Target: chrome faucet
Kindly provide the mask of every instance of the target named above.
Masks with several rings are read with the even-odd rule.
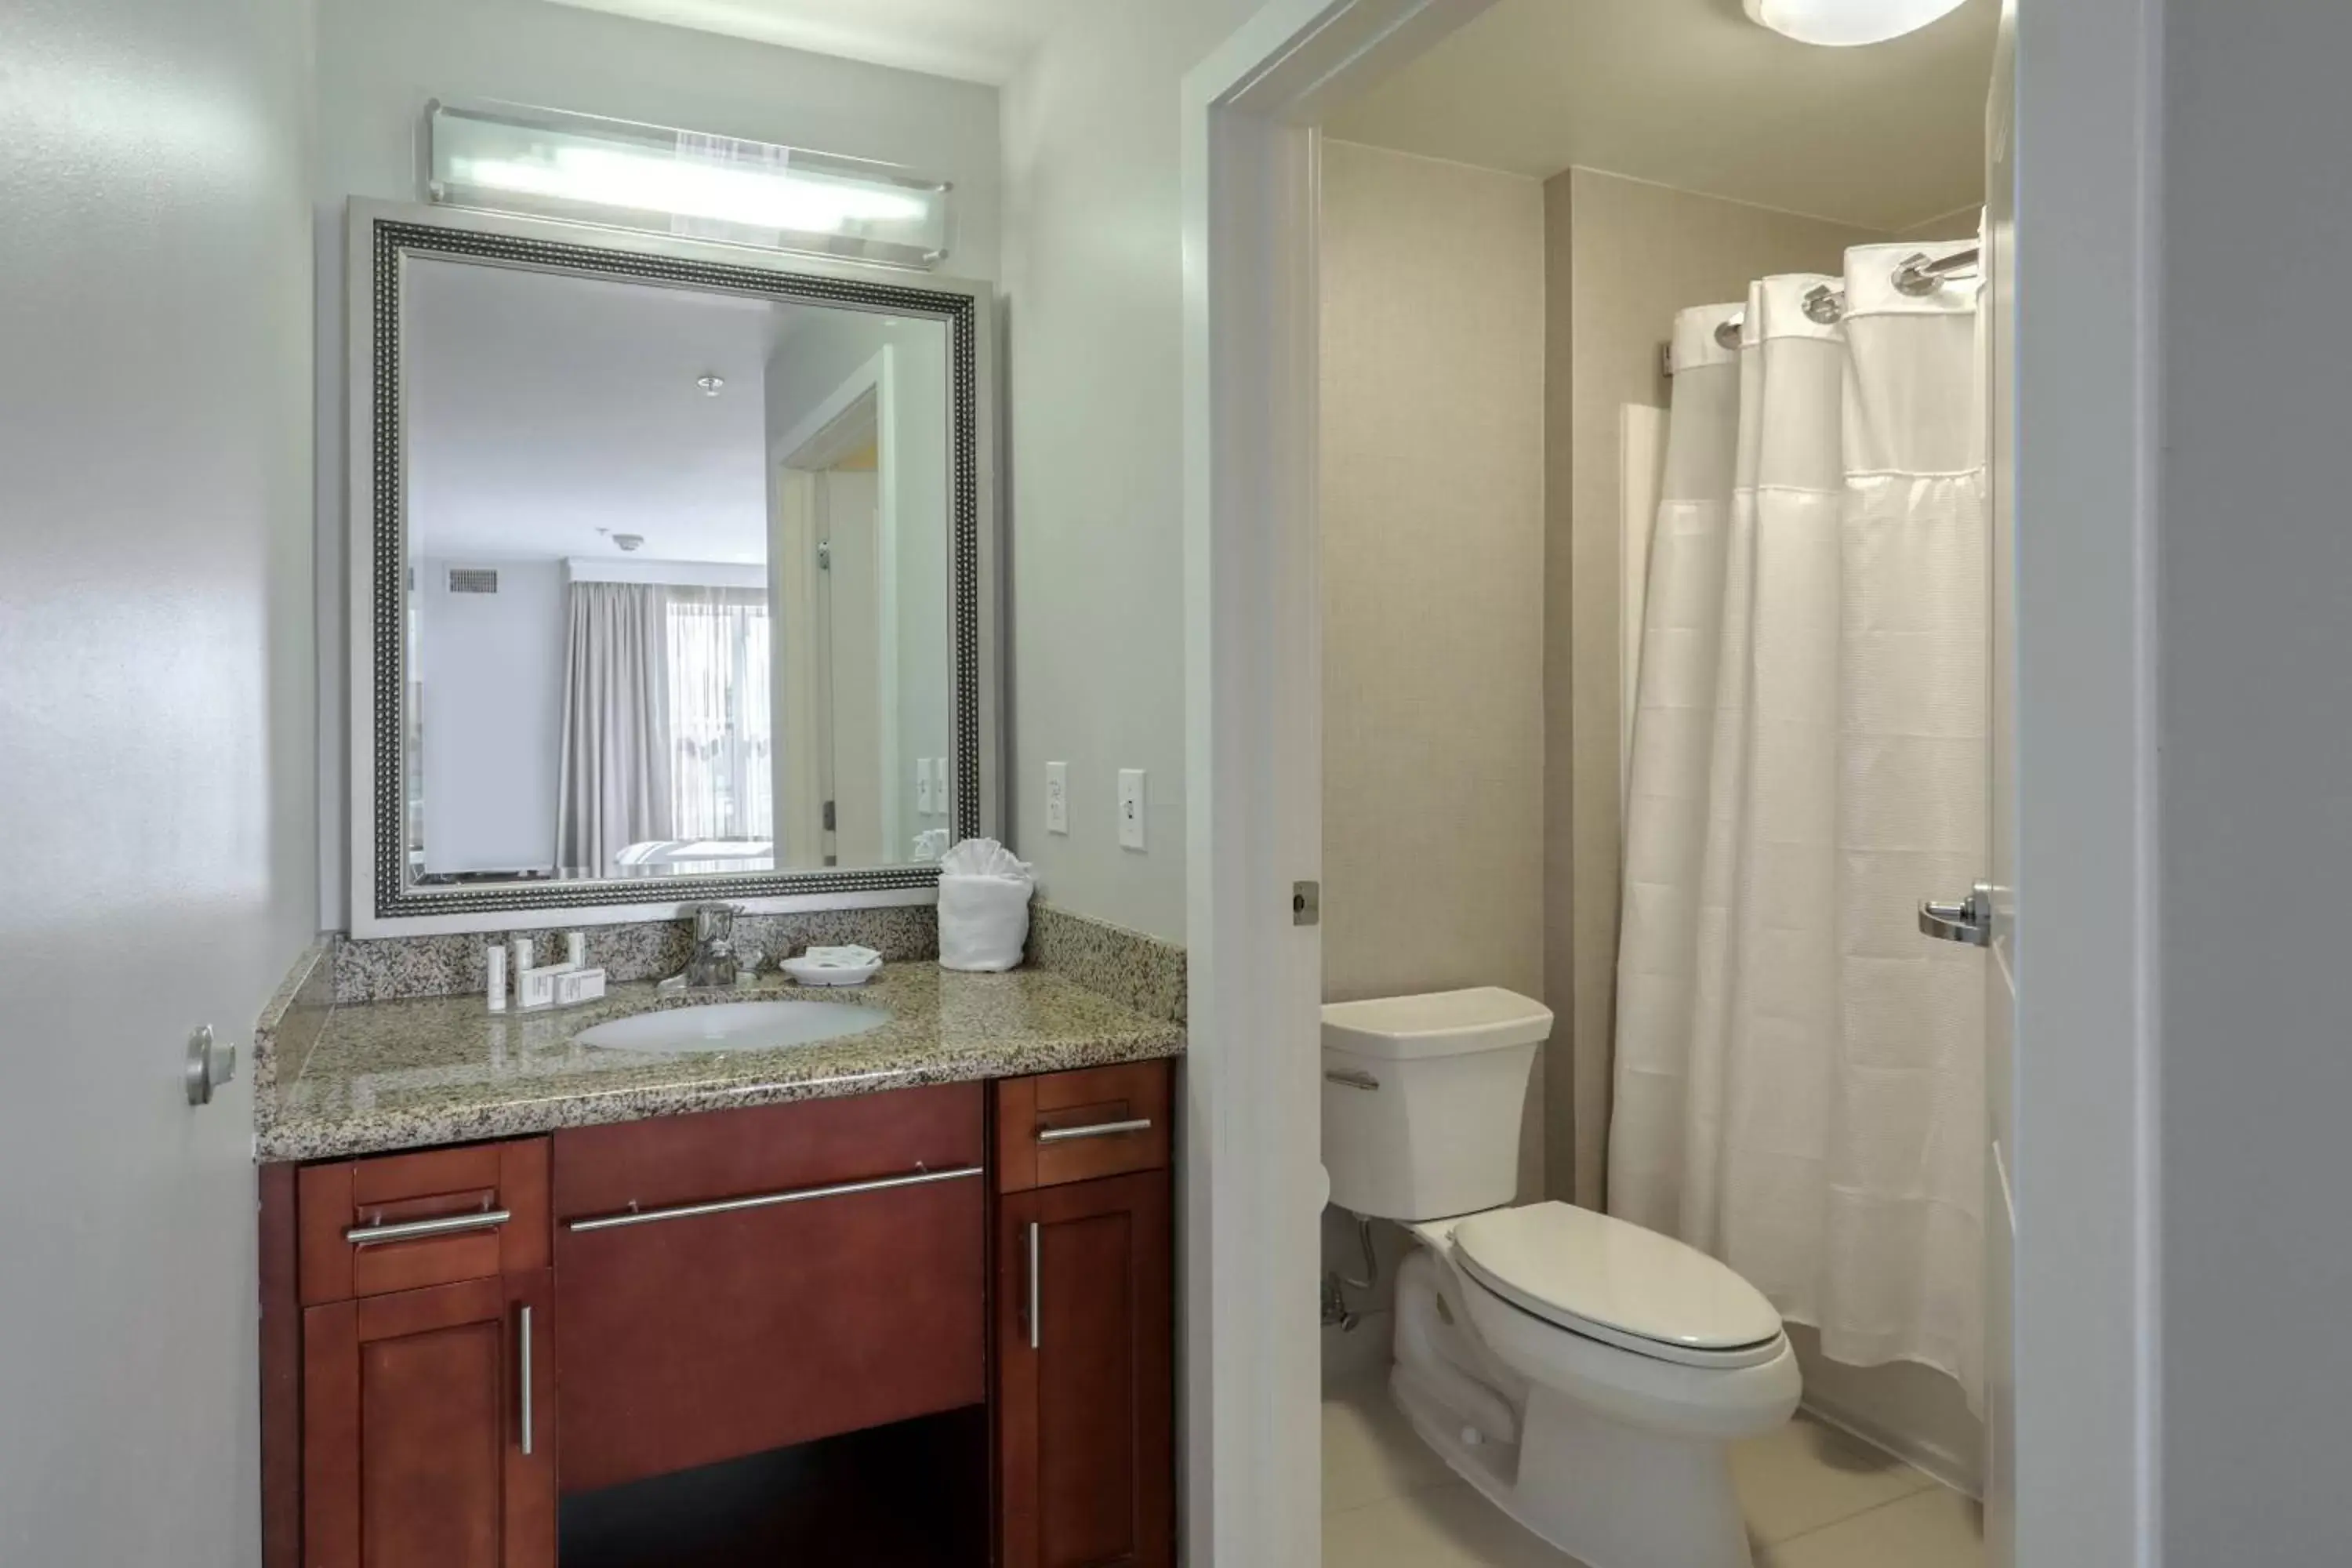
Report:
[[[694,948],[688,963],[678,982],[692,989],[734,985],[737,970],[732,937],[732,923],[740,907],[716,902],[694,907]]]

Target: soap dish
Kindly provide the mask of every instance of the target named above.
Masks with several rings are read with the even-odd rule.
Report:
[[[858,946],[813,947],[800,956],[780,961],[780,967],[797,984],[813,986],[852,986],[864,984],[882,968],[882,955],[873,950]]]

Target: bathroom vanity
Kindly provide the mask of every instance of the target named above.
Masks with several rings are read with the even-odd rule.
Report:
[[[941,1514],[940,1531],[907,1546],[874,1516],[875,1554],[840,1544],[820,1561],[1164,1565],[1173,1555],[1171,1115],[1181,1028],[1131,1013],[1050,973],[962,976],[909,965],[853,995],[892,1020],[864,1034],[776,1050],[668,1056],[574,1046],[597,1021],[682,1001],[625,984],[606,1005],[520,1020],[486,1017],[478,997],[433,997],[332,1008],[294,1060],[268,1038],[260,1138],[263,1165],[261,1226],[268,1568],[531,1568],[564,1561],[733,1562],[737,1557],[619,1556],[595,1536],[600,1514],[694,1506],[656,1479],[720,1475],[758,1457],[817,1453],[845,1434],[931,1431],[925,1472],[833,1460],[827,1488],[874,1487],[892,1509]],[[439,1135],[495,1126],[530,1131],[458,1142]],[[773,985],[761,995],[823,996]]]
[[[1127,933],[1031,926],[1032,949],[1085,954],[1142,942],[1158,1006],[1126,1005],[1049,962],[1005,974],[943,973],[929,897],[950,844],[999,831],[993,294],[851,224],[812,254],[780,251],[773,236],[554,223],[449,183],[482,138],[601,137],[604,156],[677,165],[677,132],[436,104],[425,117],[435,205],[349,204],[349,933],[313,957],[257,1029],[254,1067],[260,1206],[267,1568],[689,1568],[730,1562],[1147,1568],[1173,1560],[1171,1060],[1183,1049],[1181,952]],[[892,961],[855,992],[806,991],[774,980],[769,959],[848,941]],[[604,995],[557,1013],[518,1010],[560,966]],[[509,939],[518,992],[509,1006],[486,953]]]

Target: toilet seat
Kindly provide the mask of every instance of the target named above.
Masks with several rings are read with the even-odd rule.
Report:
[[[1783,1353],[1782,1321],[1765,1296],[1727,1265],[1674,1238],[1592,1211],[1554,1202],[1473,1215],[1451,1225],[1453,1256],[1472,1284],[1560,1329],[1654,1359],[1697,1367],[1737,1368],[1762,1364]]]

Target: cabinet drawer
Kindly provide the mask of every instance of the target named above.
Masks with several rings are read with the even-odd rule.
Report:
[[[558,1310],[562,1321],[562,1489],[571,1494],[982,1403],[985,1396],[987,1187],[976,1164],[902,1184],[852,1184],[793,1189],[751,1207],[715,1202],[641,1213],[599,1229],[594,1220],[560,1225],[556,1240]]]
[[[543,1138],[306,1166],[298,1174],[299,1264],[301,1302],[306,1306],[542,1268],[550,1262],[548,1142]]]
[[[553,1136],[553,1212],[560,1222],[709,1202],[982,1164],[984,1147],[982,1085],[974,1083],[927,1087],[782,1105],[739,1109],[557,1131]]]
[[[1172,1064],[1163,1059],[1000,1080],[995,1086],[998,1191],[1008,1193],[1166,1167],[1169,1163]]]

